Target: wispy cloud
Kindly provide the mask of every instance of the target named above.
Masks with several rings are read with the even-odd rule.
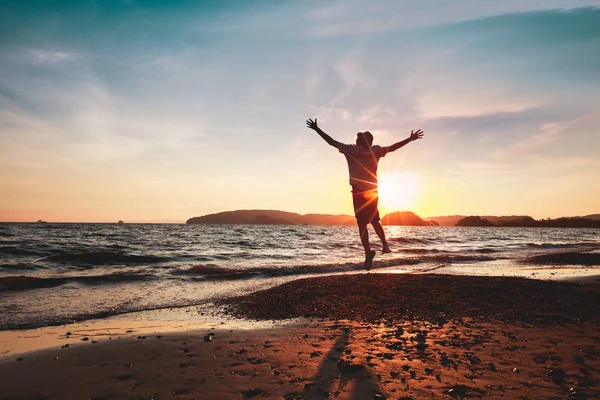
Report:
[[[596,127],[600,127],[600,112],[595,112],[580,116],[571,120],[545,123],[539,128],[539,132],[523,139],[504,149],[499,150],[496,155],[501,157],[505,157],[516,154],[543,153],[547,146],[564,141],[575,139],[582,129],[584,129],[583,134],[587,136],[585,130],[585,125],[591,123],[595,123]]]
[[[76,58],[73,55],[67,52],[56,51],[41,49],[22,49],[16,56],[15,58],[20,58],[27,63],[35,65],[50,65],[72,61]]]
[[[570,0],[549,0],[542,2],[530,0],[509,0],[489,2],[483,2],[476,0],[469,0],[457,2],[441,2],[434,0],[424,0],[416,2],[398,1],[337,0],[321,3],[305,13],[305,18],[313,22],[308,33],[319,37],[356,36],[442,25],[494,16],[499,14],[532,12],[538,10],[561,9],[569,9],[593,5],[600,6],[600,1]]]

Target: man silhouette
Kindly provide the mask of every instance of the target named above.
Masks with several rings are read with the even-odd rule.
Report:
[[[330,145],[336,148],[345,155],[348,165],[354,210],[359,230],[360,239],[365,251],[365,258],[364,267],[369,271],[372,266],[372,262],[376,252],[371,250],[367,227],[370,222],[383,245],[382,253],[389,253],[390,249],[386,239],[384,231],[380,223],[380,218],[378,210],[378,189],[377,170],[379,159],[388,153],[396,150],[415,140],[423,138],[423,133],[420,129],[415,132],[411,131],[409,138],[387,147],[373,146],[373,136],[369,131],[357,133],[356,145],[344,144],[335,140],[319,128],[316,120],[309,119],[306,121],[307,127],[314,130]]]

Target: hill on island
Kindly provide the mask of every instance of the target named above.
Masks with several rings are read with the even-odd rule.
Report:
[[[529,216],[448,216],[434,217],[423,219],[411,211],[398,211],[383,216],[382,225],[409,226],[478,226],[501,227],[583,227],[600,228],[600,219],[592,219],[599,214],[583,217],[568,217],[536,220]],[[186,224],[248,224],[299,225],[338,225],[355,226],[356,222],[354,216],[342,214],[338,215],[324,214],[303,214],[274,210],[235,210],[195,217],[188,219]]]
[[[456,226],[471,226],[506,227],[541,227],[564,228],[600,228],[600,220],[596,220],[582,217],[564,217],[553,219],[544,219],[536,220],[529,216],[522,217],[514,219],[500,219],[493,220],[488,217],[474,216],[469,216],[457,221]]]
[[[483,218],[479,216],[470,216],[461,219],[457,221],[456,226],[493,226],[495,225],[486,218]]]
[[[457,223],[464,218],[472,217],[474,216],[460,215],[454,215],[450,216],[444,216],[428,217],[423,220],[430,221],[434,221],[441,226],[457,226]],[[524,215],[498,216],[491,216],[480,216],[481,219],[485,219],[493,224],[501,224],[509,221],[518,220],[525,218],[532,218]]]
[[[406,226],[438,226],[434,221],[426,221],[424,220],[414,213],[409,211],[399,211],[397,212],[391,213],[384,216],[381,221],[383,225]]]
[[[236,210],[217,213],[188,219],[185,224],[274,224],[289,225],[293,224],[306,225],[354,225],[355,221],[354,217],[349,215],[312,214],[303,215],[296,213],[288,212],[276,210]]]
[[[186,224],[276,224],[289,225],[293,224],[304,225],[345,225],[352,226],[356,225],[355,217],[350,215],[312,214],[307,214],[303,215],[296,213],[274,210],[236,210],[217,213],[188,219]],[[434,225],[434,223],[424,220],[412,212],[408,211],[397,212],[386,215],[382,218],[382,224],[387,225],[428,226]]]

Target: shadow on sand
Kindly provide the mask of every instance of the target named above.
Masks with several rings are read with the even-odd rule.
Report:
[[[332,396],[337,397],[346,390],[350,390],[350,396],[345,398],[352,399],[369,399],[378,398],[385,399],[385,397],[378,392],[377,377],[372,374],[365,365],[359,364],[353,364],[350,358],[344,358],[344,354],[350,354],[350,350],[346,348],[349,343],[351,328],[342,328],[342,334],[333,345],[330,350],[325,356],[315,376],[313,384],[306,387],[302,394],[307,398],[314,398],[326,396]]]

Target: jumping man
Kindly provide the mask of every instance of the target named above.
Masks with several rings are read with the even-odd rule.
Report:
[[[390,249],[386,239],[384,231],[380,223],[380,218],[378,210],[378,189],[377,170],[379,159],[388,153],[396,150],[415,140],[423,138],[423,133],[420,129],[415,132],[411,131],[409,138],[387,147],[373,146],[373,135],[367,131],[357,133],[356,145],[344,144],[336,141],[318,127],[316,117],[315,120],[310,119],[306,121],[308,127],[314,130],[330,145],[336,148],[345,155],[348,165],[355,215],[358,225],[360,238],[365,251],[365,269],[370,270],[372,266],[372,262],[376,252],[370,249],[367,226],[370,222],[382,243],[383,247],[382,253],[389,253]]]

